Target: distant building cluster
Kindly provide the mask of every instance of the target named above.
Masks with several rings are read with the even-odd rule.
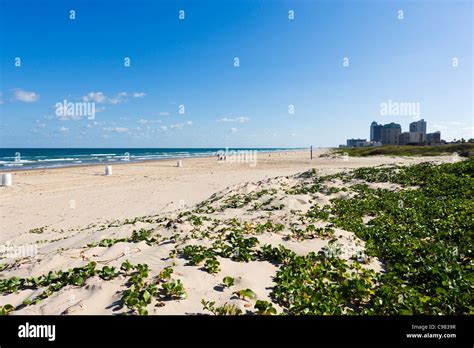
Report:
[[[418,121],[410,123],[408,132],[402,132],[401,125],[393,122],[383,125],[373,121],[370,126],[370,142],[365,139],[347,139],[346,147],[362,147],[388,145],[432,145],[441,144],[441,134],[439,131],[432,133],[426,133],[426,122],[422,119]]]

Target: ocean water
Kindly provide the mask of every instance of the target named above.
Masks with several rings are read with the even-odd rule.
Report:
[[[9,148],[0,149],[0,171],[4,171],[48,168],[97,164],[106,164],[130,162],[140,162],[150,160],[214,156],[220,151],[225,151],[225,148],[19,148],[17,149]],[[266,152],[288,150],[295,150],[295,148],[230,148],[227,150],[254,150],[259,152],[264,151]]]

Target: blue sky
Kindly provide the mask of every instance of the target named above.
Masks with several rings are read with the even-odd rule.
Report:
[[[471,1],[286,1],[228,0],[224,1],[80,0],[0,0],[0,147],[257,147],[336,146],[351,137],[368,137],[370,121],[401,123],[403,131],[419,116],[428,122],[428,131],[440,130],[444,139],[473,137],[473,6]],[[94,102],[97,112],[93,121],[79,115],[58,117],[54,105],[65,100],[73,103]],[[381,103],[390,101],[419,103],[421,115],[381,115]],[[130,67],[124,67],[124,57],[132,59]],[[179,10],[185,10],[185,20],[179,20]],[[69,19],[69,10],[75,10],[76,19]],[[294,10],[294,20],[287,19],[289,10]],[[234,67],[234,57],[240,58],[240,67]],[[21,67],[15,67],[16,57],[21,58]],[[349,66],[343,66],[344,57],[349,58]],[[184,105],[184,114],[179,113],[179,105]],[[294,105],[294,114],[289,113],[289,105]],[[403,10],[403,19],[398,19],[399,10]]]

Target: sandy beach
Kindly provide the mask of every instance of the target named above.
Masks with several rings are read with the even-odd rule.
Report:
[[[474,310],[474,221],[473,14],[474,0],[328,1],[311,0],[245,1],[190,0],[170,1],[69,1],[67,7],[57,1],[4,1],[0,10],[0,102],[0,348],[44,344],[66,346],[146,345],[151,339],[159,345],[244,346],[372,346],[428,345],[472,346]]]
[[[331,198],[345,193],[287,195],[287,190],[300,184],[301,178],[296,175],[314,168],[321,175],[333,174],[359,167],[371,167],[386,164],[412,164],[424,161],[451,162],[451,156],[427,157],[390,157],[378,156],[362,158],[333,156],[322,156],[329,150],[319,149],[314,151],[313,161],[309,157],[309,150],[288,151],[258,155],[257,165],[218,162],[215,157],[183,159],[183,167],[176,167],[176,160],[167,160],[113,165],[113,176],[104,176],[104,165],[13,172],[13,187],[0,187],[0,243],[14,245],[34,245],[38,248],[35,257],[3,258],[0,263],[4,265],[0,278],[40,276],[49,272],[84,266],[93,260],[99,269],[106,265],[118,268],[127,259],[133,264],[148,264],[151,277],[156,277],[167,267],[173,267],[172,279],[180,279],[186,290],[186,298],[162,301],[148,305],[148,314],[186,314],[205,313],[201,300],[206,299],[220,305],[230,302],[245,313],[256,299],[271,301],[269,296],[277,267],[271,263],[260,261],[238,262],[219,257],[219,271],[207,273],[197,266],[190,266],[185,258],[179,256],[182,248],[187,245],[210,246],[223,235],[222,228],[232,226],[235,219],[250,229],[269,221],[287,226],[295,223],[296,212],[305,213],[316,200],[321,207],[328,203]],[[120,275],[106,281],[97,276],[89,277],[82,286],[68,285],[35,305],[20,306],[23,301],[39,294],[40,290],[25,290],[0,297],[0,305],[11,304],[18,308],[11,314],[114,314],[126,312],[128,308],[118,305],[126,287],[126,275]],[[327,238],[296,240],[288,238],[289,231],[286,227],[281,230],[253,233],[260,244],[283,245],[298,254],[319,251],[329,243]],[[335,236],[344,245],[363,249],[363,244],[350,232],[336,229]],[[155,239],[130,240],[131,233],[141,229],[148,230]],[[245,207],[235,203],[236,199],[245,194],[255,194],[253,206]],[[256,295],[253,300],[245,300],[233,294],[234,290],[250,288]],[[220,286],[225,275],[236,279],[233,289]],[[378,260],[373,259],[364,266],[379,272],[383,266]],[[97,245],[102,239],[125,239],[106,246]],[[345,184],[335,181],[330,184],[340,189]],[[206,200],[206,204],[197,206],[202,210],[197,213],[196,206]],[[200,215],[198,224],[193,214]]]
[[[23,234],[33,228],[47,226],[57,229],[68,229],[102,221],[129,218],[172,211],[184,207],[191,207],[215,193],[235,184],[302,172],[314,166],[309,157],[309,150],[258,154],[258,165],[219,162],[213,157],[183,159],[183,167],[177,168],[177,160],[163,160],[113,165],[113,175],[109,177],[104,175],[104,165],[97,165],[12,172],[14,179],[14,185],[8,188],[0,187],[0,205],[1,213],[0,236],[2,242]]]

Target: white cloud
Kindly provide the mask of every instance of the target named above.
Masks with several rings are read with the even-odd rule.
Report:
[[[151,120],[143,119],[139,119],[137,122],[140,124],[145,124],[160,123],[163,121],[159,120]]]
[[[124,102],[127,95],[127,93],[125,92],[119,92],[116,97],[110,98],[108,100],[109,103],[112,104],[118,104]]]
[[[162,116],[168,116],[171,114],[168,112],[160,112],[159,115]]]
[[[118,104],[126,101],[127,93],[125,92],[121,92],[116,95],[117,96],[112,97],[108,97],[102,92],[89,92],[89,93],[81,98],[85,102],[94,102],[100,104],[107,104],[105,103],[112,104]]]
[[[103,92],[91,92],[81,98],[84,100],[82,101],[86,102],[93,101],[91,102],[101,103],[105,103],[107,99]]]
[[[62,127],[58,130],[61,132],[67,132],[69,129],[70,128]]]
[[[105,131],[120,133],[125,133],[129,132],[129,129],[124,127],[103,127],[105,128],[101,128]]]
[[[246,117],[241,117],[229,118],[225,117],[218,120],[216,121],[221,122],[233,122],[244,123],[250,121],[250,118]]]
[[[97,126],[103,124],[96,121],[91,122],[93,123],[89,123],[85,126],[88,128],[94,128],[92,127]]]
[[[46,126],[47,125],[39,120],[36,120],[36,126],[34,127],[39,128],[45,128]]]
[[[133,98],[141,98],[145,96],[147,94],[143,92],[136,92],[134,93],[133,94]]]
[[[234,127],[229,130],[233,133],[238,132],[239,129],[238,128],[234,128]]]
[[[183,129],[184,126],[189,126],[193,124],[192,121],[186,121],[188,122],[175,124],[169,126],[170,129],[179,129],[179,130]]]
[[[14,89],[14,94],[13,99],[19,101],[29,103],[36,102],[40,97],[40,95],[34,92],[21,90],[22,89],[16,89],[15,91]]]
[[[164,131],[173,130],[182,130],[185,126],[189,126],[193,125],[193,122],[191,121],[187,121],[185,122],[174,124],[168,126],[162,125],[164,126],[160,126],[160,129]]]

